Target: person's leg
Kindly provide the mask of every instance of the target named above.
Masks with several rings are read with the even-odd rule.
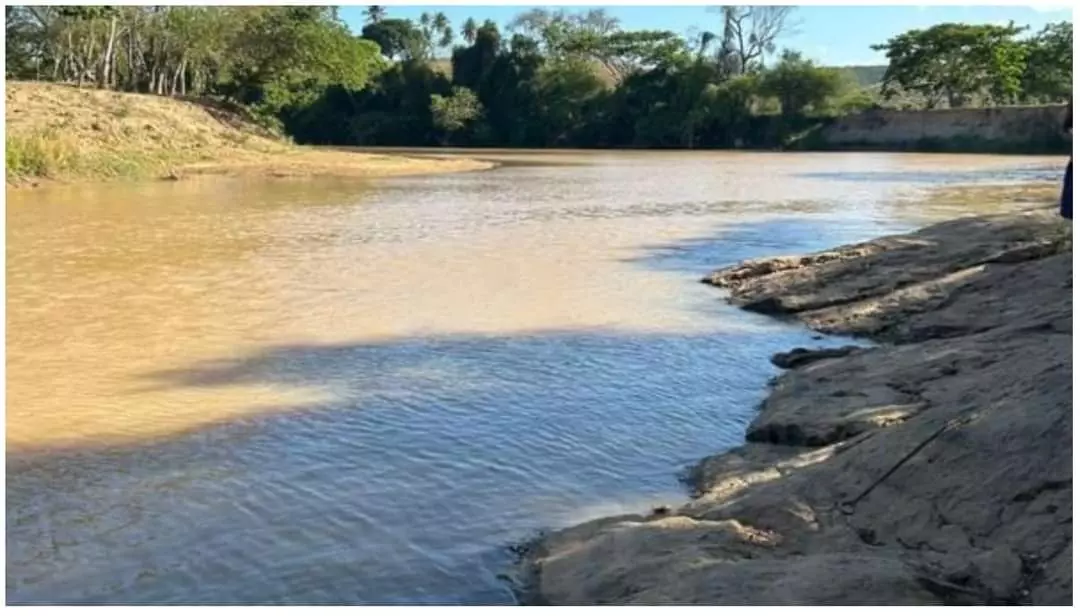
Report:
[[[1061,197],[1060,208],[1061,215],[1065,218],[1071,220],[1072,218],[1072,157],[1067,165]]]

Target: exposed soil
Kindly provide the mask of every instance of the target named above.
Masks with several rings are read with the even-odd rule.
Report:
[[[230,109],[217,103],[110,91],[48,83],[8,82],[5,90],[6,106],[7,186],[24,187],[48,182],[155,178],[175,180],[194,174],[255,174],[271,176],[297,176],[374,177],[490,169],[491,163],[460,158],[426,158],[362,153],[296,146],[256,125],[238,109]]]

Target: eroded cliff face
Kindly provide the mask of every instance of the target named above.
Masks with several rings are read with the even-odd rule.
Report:
[[[801,257],[756,260],[714,273],[707,281],[729,289],[732,303],[760,312],[791,315],[824,332],[863,335],[886,344],[877,347],[783,354],[773,361],[792,368],[778,379],[747,434],[748,445],[701,462],[691,473],[697,498],[676,510],[599,520],[552,534],[532,546],[524,562],[529,574],[527,600],[555,604],[959,604],[1072,604],[1072,301],[1071,228],[1048,209],[1001,216],[958,219],[915,232]]]
[[[1067,153],[1071,144],[1062,128],[1067,108],[1063,105],[925,110],[872,110],[843,117],[823,129],[820,137],[827,146],[837,148],[865,148],[960,151]]]

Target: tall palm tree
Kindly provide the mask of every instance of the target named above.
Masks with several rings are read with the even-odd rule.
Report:
[[[716,37],[712,32],[705,31],[701,33],[698,40],[697,59],[700,61],[704,56],[705,52]]]
[[[432,21],[432,25],[435,32],[438,36],[438,46],[441,48],[447,47],[453,43],[454,34],[449,20],[445,13],[439,11],[434,17]]]
[[[366,22],[369,24],[377,23],[385,19],[386,15],[385,7],[376,5],[371,5],[365,10]]]
[[[471,45],[475,42],[477,34],[478,27],[474,19],[470,17],[465,22],[462,27],[461,32],[462,36],[467,43]]]

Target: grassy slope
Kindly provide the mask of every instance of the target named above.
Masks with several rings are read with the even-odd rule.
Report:
[[[8,185],[21,185],[43,179],[56,180],[174,177],[195,173],[259,173],[273,175],[309,175],[378,176],[480,169],[489,165],[469,160],[435,160],[318,150],[295,146],[255,126],[238,114],[202,104],[163,97],[88,89],[45,83],[13,82],[6,83],[6,164]]]

